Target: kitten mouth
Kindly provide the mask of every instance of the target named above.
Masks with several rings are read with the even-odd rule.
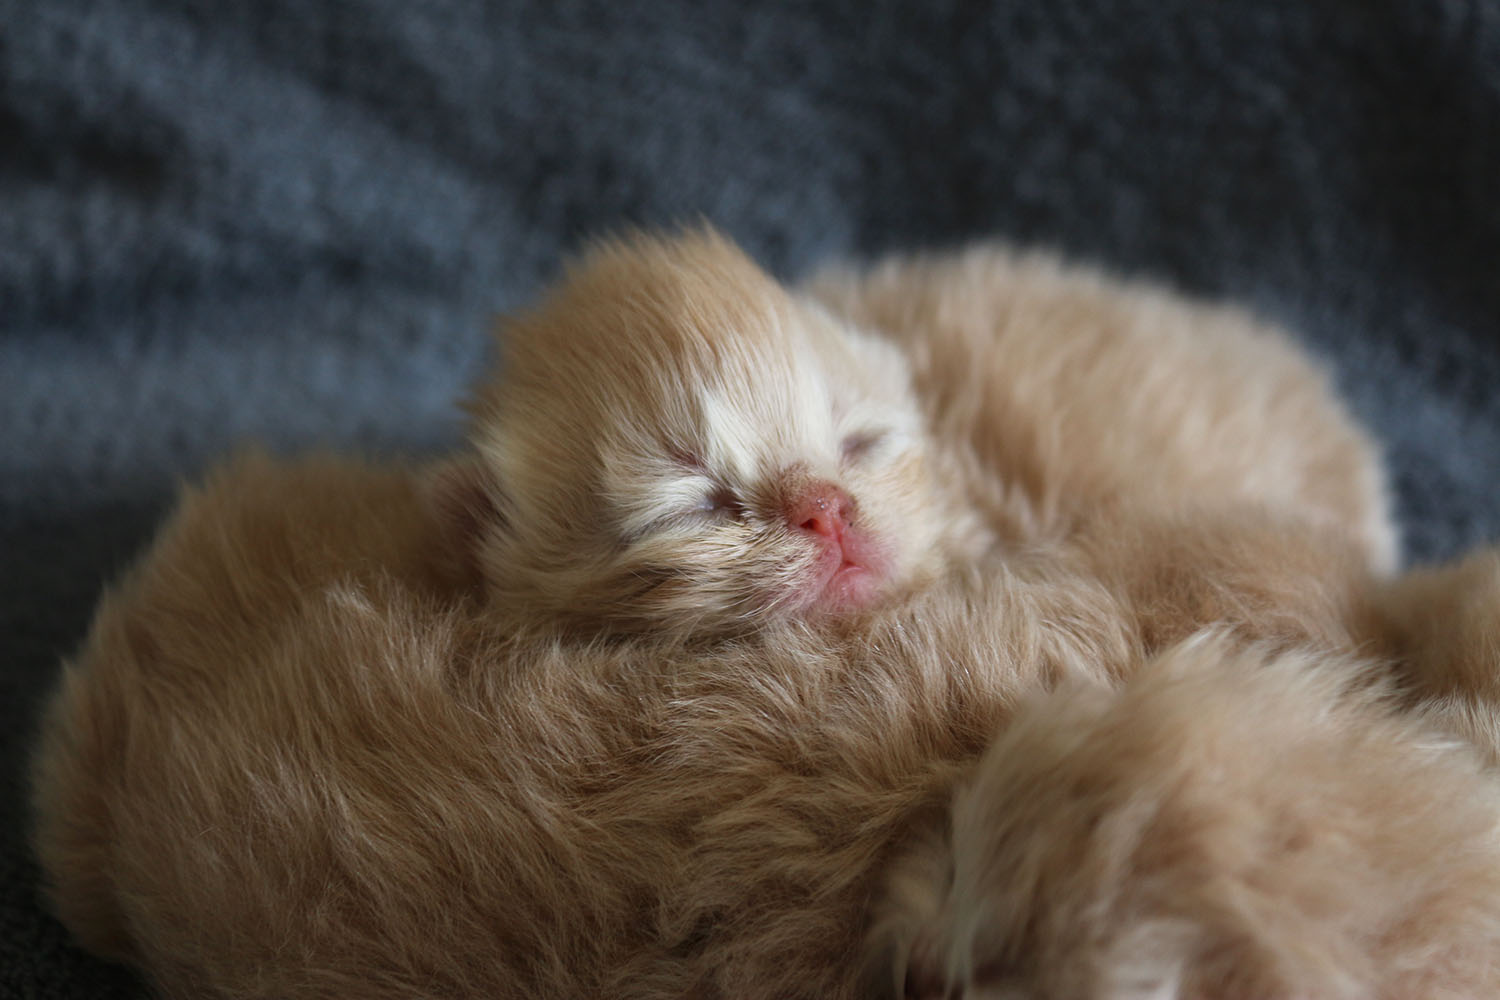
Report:
[[[878,551],[863,538],[851,532],[844,535],[838,544],[828,546],[812,573],[808,588],[809,598],[806,606],[810,609],[833,612],[857,610],[872,604],[882,592],[885,577]]]
[[[823,585],[813,605],[821,609],[834,611],[859,609],[866,606],[874,601],[881,589],[879,575],[867,567],[847,561],[836,569]]]

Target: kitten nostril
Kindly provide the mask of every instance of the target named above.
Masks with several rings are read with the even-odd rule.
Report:
[[[831,520],[825,517],[812,517],[798,526],[803,530],[822,535],[830,535],[834,534]]]
[[[846,492],[830,483],[822,482],[814,484],[801,492],[790,501],[787,508],[787,523],[800,530],[832,540],[838,540],[850,522],[853,510],[853,502]]]

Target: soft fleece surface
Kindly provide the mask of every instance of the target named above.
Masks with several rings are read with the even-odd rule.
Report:
[[[1435,559],[1500,534],[1500,14],[1485,0],[999,2],[848,0],[801,5],[595,0],[0,0],[0,736],[0,996],[139,997],[136,981],[73,950],[35,901],[35,870],[25,849],[24,763],[37,708],[103,584],[144,542],[178,482],[247,437],[287,449],[319,445],[379,452],[440,449],[456,439],[455,398],[484,355],[487,316],[527,300],[569,246],[612,225],[708,217],[784,275],[821,259],[1001,234],[1253,306],[1293,328],[1336,367],[1345,389],[1388,446],[1411,558]]]

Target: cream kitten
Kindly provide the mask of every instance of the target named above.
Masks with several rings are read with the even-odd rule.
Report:
[[[37,847],[55,910],[89,948],[134,962],[173,997],[846,997],[1033,988],[1039,996],[1230,995],[1243,983],[1296,996],[1280,927],[1316,923],[1333,956],[1312,982],[1363,984],[1387,967],[1455,996],[1489,996],[1500,893],[1492,889],[1496,791],[1469,754],[1392,715],[1331,662],[1187,635],[1219,621],[1249,636],[1348,648],[1366,640],[1365,570],[1388,559],[1372,453],[1311,370],[1267,332],[1187,335],[1171,300],[1077,275],[1090,350],[1009,330],[1014,368],[975,353],[945,393],[937,360],[982,343],[961,296],[931,308],[932,331],[884,330],[905,348],[851,326],[858,301],[838,300],[833,314],[778,286],[716,236],[610,244],[585,258],[541,307],[514,325],[500,381],[476,403],[476,453],[433,476],[333,462],[240,462],[188,497],[134,572],[106,598],[49,714],[36,764]],[[1155,385],[1180,361],[1189,387],[1136,400],[1142,369],[1116,365],[1147,347]],[[1113,900],[1146,929],[1140,939],[1094,932]],[[1267,823],[1246,802],[1295,819],[1340,804],[1325,826]],[[1387,916],[1400,909],[1443,931],[1446,952]],[[1026,896],[1005,875],[1014,857],[1049,875]],[[1226,352],[1253,361],[1260,337],[1272,361],[1243,371],[1206,364]],[[1193,906],[1169,906],[1156,887],[1196,886]],[[1233,924],[1247,881],[1263,889],[1247,918]],[[1272,441],[1223,401],[1238,391]],[[432,520],[416,479],[429,479],[442,519]],[[961,866],[963,888],[923,879]],[[1428,644],[1393,625],[1410,652]],[[1032,951],[1068,968],[1025,964]]]
[[[1347,647],[1368,576],[1394,566],[1396,541],[1375,448],[1332,395],[1326,378],[1280,334],[1230,310],[1197,305],[1037,257],[984,248],[951,257],[894,259],[863,275],[831,272],[812,282],[813,296],[784,289],[711,230],[670,237],[639,235],[599,246],[575,263],[542,304],[503,328],[499,373],[481,385],[473,411],[477,461],[454,463],[437,490],[455,540],[488,582],[494,607],[512,629],[546,626],[567,634],[634,633],[719,636],[785,618],[838,617],[921,587],[945,571],[986,561],[1071,563],[1105,581],[1132,605],[1150,642],[1163,646],[1208,623],[1230,622],[1255,637]]]

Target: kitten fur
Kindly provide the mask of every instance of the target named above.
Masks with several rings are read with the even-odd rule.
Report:
[[[1500,702],[1500,579],[1500,550],[1492,548],[1476,552],[1451,564],[1414,570],[1377,588],[1374,598],[1377,612],[1373,619],[1382,652],[1396,664],[1408,702],[1440,726],[1483,750],[1492,764],[1500,763],[1500,716],[1494,709]]]
[[[538,309],[510,325],[501,371],[475,400],[475,455],[417,472],[331,460],[241,459],[188,496],[136,569],[109,593],[49,712],[35,764],[36,842],[53,907],[87,947],[140,965],[167,996],[282,997],[549,996],[855,997],[1030,985],[1042,996],[1210,996],[1213,984],[1285,984],[1292,968],[1268,926],[1224,923],[1247,877],[1265,888],[1263,919],[1312,920],[1403,896],[1471,929],[1444,951],[1412,933],[1328,918],[1329,982],[1365,983],[1396,961],[1433,996],[1486,996],[1498,896],[1469,868],[1493,867],[1494,789],[1469,752],[1392,713],[1340,659],[1295,650],[1371,648],[1405,657],[1412,675],[1487,677],[1483,607],[1443,654],[1401,612],[1405,581],[1383,582],[1396,550],[1374,451],[1328,393],[1327,381],[1273,333],[1229,313],[992,249],[821,279],[815,299],[779,287],[718,236],[693,233],[608,243],[582,259]],[[1132,848],[1132,788],[1163,802],[1153,822],[1184,846],[1060,880],[1056,899],[1030,899],[1041,928],[990,916],[985,898],[947,897],[909,872],[1035,856],[1076,841],[1109,857]],[[1308,855],[1211,847],[1197,831],[1239,824],[1238,800],[1300,817],[1317,812],[1355,751],[1403,766],[1350,770],[1342,811]],[[1091,840],[1066,808],[1005,836],[985,818],[1049,786],[1067,768],[1098,771],[1099,809],[1130,814]],[[1159,953],[1073,943],[1064,918],[1117,897],[1148,926],[1172,929]],[[1162,792],[1164,760],[1219,744],[1250,759],[1215,770],[1177,763],[1186,802]],[[802,500],[840,498],[851,544],[804,526]],[[1078,974],[994,963],[1021,941],[1080,964]],[[850,553],[872,580],[843,591],[825,581],[826,551]],[[1206,886],[1196,907],[1160,911],[1145,893],[1174,881]],[[1462,846],[1464,862],[1408,865],[1417,843]],[[1300,892],[1298,880],[1311,857],[1330,870],[1325,896]],[[1045,732],[1089,744],[1049,771]],[[1261,726],[1217,734],[1228,704]],[[1262,769],[1254,753],[1281,744],[1306,748]]]
[[[421,501],[396,472],[325,460],[278,466],[251,456],[189,495],[142,562],[107,598],[47,717],[35,775],[38,850],[54,908],[86,948],[140,966],[165,995],[185,997],[853,996],[862,917],[880,861],[899,841],[914,812],[939,808],[960,762],[976,754],[1017,693],[1073,673],[1123,672],[1133,653],[1119,608],[1088,580],[1017,580],[1002,571],[861,624],[857,646],[798,627],[773,628],[705,655],[645,642],[587,648],[497,634],[455,596],[441,571],[430,566]]]
[[[1146,658],[1121,606],[1097,582],[1056,567],[959,575],[851,624],[846,641],[792,623],[705,651],[641,641],[582,648],[494,632],[431,559],[431,526],[406,474],[325,459],[281,466],[251,456],[189,495],[144,560],[108,597],[47,718],[36,769],[37,846],[53,907],[86,948],[137,965],[165,997],[920,997],[935,972],[975,996],[1493,996],[1500,917],[1497,787],[1470,751],[1396,715],[1336,659],[1260,653],[1211,634]],[[920,872],[951,866],[963,875],[924,884]]]
[[[882,554],[881,590],[900,592],[992,545],[973,516],[1012,547],[1076,539],[1082,521],[1102,535],[1118,520],[1180,520],[1206,508],[1221,521],[1308,521],[1325,530],[1330,559],[1390,571],[1397,548],[1375,448],[1336,402],[1325,377],[1279,334],[1229,309],[1183,303],[1162,293],[1063,268],[1050,259],[985,248],[946,258],[891,261],[862,276],[830,272],[812,282],[812,297],[783,289],[723,238],[704,230],[669,239],[639,235],[600,245],[573,266],[538,308],[504,325],[498,374],[483,384],[473,406],[477,462],[450,506],[472,512],[476,552],[501,608],[517,623],[559,622],[567,630],[715,632],[753,625],[774,612],[803,612],[812,604],[805,579],[818,550],[786,515],[808,483],[827,483],[851,497],[854,521]]]

